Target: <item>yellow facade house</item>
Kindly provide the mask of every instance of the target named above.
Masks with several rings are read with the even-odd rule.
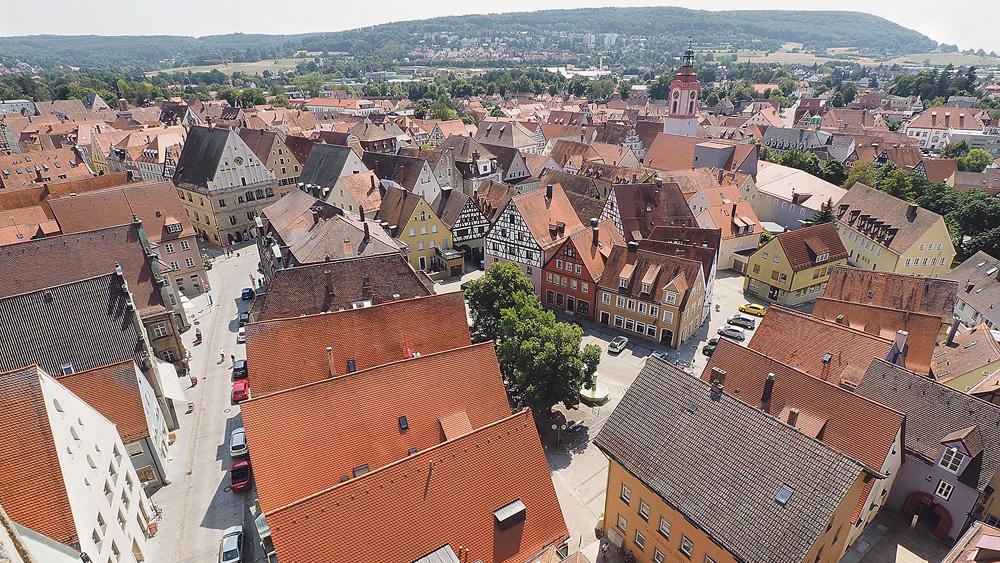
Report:
[[[418,194],[396,187],[389,187],[383,195],[380,206],[375,218],[383,224],[390,234],[408,247],[408,257],[412,266],[417,269],[430,273],[440,273],[442,277],[461,275],[464,271],[463,253],[452,246],[452,234],[446,225],[434,212],[430,205]]]
[[[847,264],[848,254],[833,223],[825,223],[779,234],[757,249],[749,258],[744,284],[744,290],[766,300],[784,305],[796,305],[814,300],[821,295],[829,279],[832,267]]]
[[[857,268],[929,277],[944,277],[949,271],[956,254],[944,217],[940,215],[862,184],[854,185],[835,207],[837,229],[848,252],[848,263]]]
[[[650,358],[594,441],[609,458],[605,511],[600,526],[606,540],[632,553],[640,563],[725,563],[774,561],[816,563],[836,563],[845,552],[852,524],[852,515],[869,479],[878,476],[872,469],[731,395],[715,379],[713,384],[691,376],[662,360]],[[788,463],[787,452],[796,451],[796,463]]]

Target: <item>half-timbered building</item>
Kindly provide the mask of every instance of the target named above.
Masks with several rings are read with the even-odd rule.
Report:
[[[600,219],[611,219],[626,241],[639,240],[648,237],[652,229],[657,226],[696,226],[695,217],[688,205],[677,183],[657,181],[651,184],[616,184],[611,186]]]
[[[434,212],[452,233],[452,243],[454,248],[463,251],[466,261],[477,263],[484,259],[483,248],[485,237],[490,225],[489,221],[477,205],[474,199],[459,190],[449,189],[442,189],[441,195],[430,205]]]

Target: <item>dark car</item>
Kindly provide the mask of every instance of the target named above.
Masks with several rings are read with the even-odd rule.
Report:
[[[714,352],[717,346],[719,339],[718,337],[709,340],[701,350],[703,355],[710,357]]]
[[[253,299],[255,296],[255,291],[251,288],[243,288],[241,295],[241,299],[245,301]]]
[[[250,463],[246,460],[240,460],[232,464],[230,471],[231,490],[235,492],[248,489],[250,485]]]
[[[239,314],[239,326],[243,326],[249,322],[249,314],[244,312]]]
[[[233,364],[232,373],[232,380],[235,381],[241,379],[248,379],[248,369],[246,360],[238,360]]]

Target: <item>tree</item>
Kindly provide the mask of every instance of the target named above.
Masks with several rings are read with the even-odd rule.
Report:
[[[971,247],[971,242],[966,244],[966,237],[973,239],[995,228],[1000,227],[1000,201],[979,190],[970,190],[957,193],[954,208],[945,218],[954,235],[954,239],[963,250]]]
[[[516,263],[493,263],[481,279],[470,282],[465,294],[473,322],[472,332],[481,340],[496,340],[499,332],[499,323],[501,310],[512,307],[514,303],[513,296],[518,292],[533,293],[534,289],[531,280],[522,272]]]
[[[605,100],[609,98],[615,89],[615,84],[613,80],[607,79],[603,79],[599,80],[595,80],[590,82],[587,89],[588,96],[592,99]]]
[[[974,172],[981,172],[992,163],[993,159],[992,154],[983,149],[977,148],[973,148],[967,152],[964,156],[958,158],[957,161],[958,168],[963,171]]]
[[[965,255],[971,255],[979,251],[983,251],[993,256],[1000,256],[1000,226],[982,232],[971,238],[964,247]]]
[[[502,108],[498,104],[490,110],[490,116],[499,118],[506,117],[506,115]]]
[[[810,225],[817,225],[827,223],[833,223],[835,219],[833,211],[833,205],[832,198],[829,198],[828,201],[823,203],[821,207],[807,223]]]
[[[502,372],[516,401],[531,407],[537,412],[549,412],[554,405],[560,402],[567,408],[575,408],[579,403],[579,392],[585,386],[590,386],[600,360],[601,350],[595,345],[586,345],[581,351],[582,329],[574,324],[556,322],[554,313],[543,308],[535,293],[519,291],[511,295],[512,306],[501,311],[500,324],[500,342],[497,353]]]
[[[820,168],[820,177],[829,182],[838,185],[842,185],[847,178],[847,174],[842,163],[834,159],[824,161]]]
[[[848,171],[846,179],[843,183],[843,187],[849,189],[856,183],[860,182],[871,187],[875,187],[878,180],[878,169],[873,161],[859,161],[853,163]]]
[[[623,81],[618,87],[618,91],[620,95],[623,100],[627,100],[629,98],[631,91],[631,85]]]
[[[286,108],[290,107],[289,100],[286,94],[282,93],[279,93],[272,98],[271,102],[272,106]]]
[[[312,97],[318,96],[323,92],[324,78],[319,72],[312,72],[310,73],[298,76],[292,82],[298,90]]]
[[[265,104],[266,102],[266,96],[263,90],[259,88],[247,88],[240,92],[239,99],[240,104],[245,108],[250,108],[256,105]]]

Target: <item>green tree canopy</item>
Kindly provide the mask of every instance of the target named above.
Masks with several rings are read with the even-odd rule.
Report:
[[[832,223],[836,220],[833,211],[833,205],[832,198],[829,198],[828,201],[823,203],[820,208],[808,222],[809,225],[817,225],[827,223]]]
[[[472,331],[480,340],[496,340],[499,333],[499,325],[501,310],[514,306],[513,296],[518,292],[533,293],[534,289],[531,280],[522,272],[517,264],[508,262],[506,263],[496,263],[490,266],[482,278],[470,282],[465,294],[473,321]]]
[[[982,172],[993,160],[992,155],[986,150],[978,148],[974,148],[969,150],[966,154],[957,159],[958,168],[963,171],[974,172]]]

